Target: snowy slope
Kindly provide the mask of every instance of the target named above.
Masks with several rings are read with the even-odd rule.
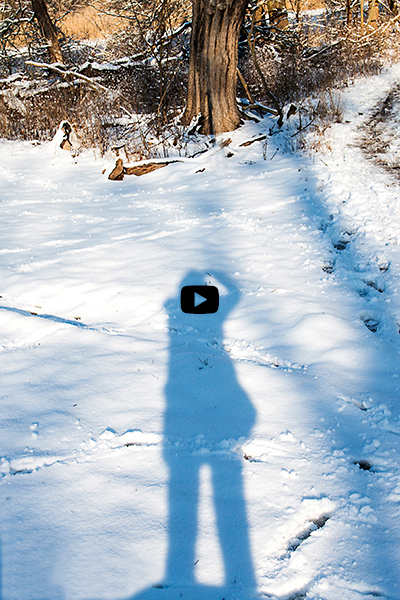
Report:
[[[267,133],[272,122],[250,123],[231,135],[232,143],[138,178],[131,176],[120,182],[106,179],[113,165],[86,155],[75,158],[48,145],[0,144],[1,216],[0,362],[2,375],[0,437],[1,543],[1,599],[16,600],[241,599],[251,598],[346,600],[400,597],[399,348],[400,302],[398,298],[400,214],[399,185],[362,156],[355,139],[364,117],[400,75],[395,67],[382,76],[359,82],[346,92],[347,123],[333,125],[330,134],[332,152],[313,160],[276,151],[280,137],[269,137],[266,161],[259,141],[244,148],[240,143]],[[221,292],[220,310],[213,315],[186,315],[178,307],[183,284],[215,284]]]

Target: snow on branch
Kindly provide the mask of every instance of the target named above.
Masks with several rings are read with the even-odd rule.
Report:
[[[48,69],[53,71],[60,75],[64,78],[75,78],[82,81],[88,85],[92,89],[99,92],[104,92],[110,94],[112,91],[90,78],[83,75],[72,70],[66,70],[61,68],[56,64],[40,63],[33,61],[26,61],[26,64],[32,66],[39,68]]]

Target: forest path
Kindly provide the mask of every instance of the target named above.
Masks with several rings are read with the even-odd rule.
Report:
[[[360,145],[368,159],[372,160],[376,164],[384,169],[394,177],[400,180],[400,141],[399,137],[400,117],[400,82],[392,86],[388,94],[372,108],[371,113],[364,125],[361,132]]]

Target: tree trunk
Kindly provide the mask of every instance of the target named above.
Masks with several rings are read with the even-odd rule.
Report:
[[[52,63],[56,62],[64,64],[64,62],[62,53],[55,27],[51,20],[46,7],[45,0],[31,0],[32,4],[32,9],[41,29],[43,35],[49,44],[48,48],[50,57]]]
[[[186,110],[183,119],[184,123],[189,124],[194,117],[201,115],[202,121],[202,134],[214,134],[234,130],[240,123],[241,119],[236,100],[237,76],[237,51],[240,32],[249,0],[193,0],[193,12],[191,42],[190,47],[188,93]]]
[[[361,35],[364,35],[364,0],[360,0],[360,13],[361,31]]]
[[[369,7],[368,24],[370,28],[375,29],[378,27],[379,9],[378,2],[375,0],[369,0]]]
[[[289,24],[288,19],[288,15],[285,0],[267,0],[267,5],[269,17],[270,24],[274,26],[278,29],[283,30],[287,28]]]
[[[351,0],[346,0],[346,20],[347,26],[349,26],[351,25],[352,17],[352,9]]]

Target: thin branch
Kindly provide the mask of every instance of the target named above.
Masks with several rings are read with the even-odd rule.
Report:
[[[345,38],[339,38],[341,39],[337,40],[328,46],[325,47],[308,57],[305,57],[304,60],[306,61],[311,60],[316,57],[331,49],[341,43],[344,39]]]
[[[306,125],[299,130],[293,134],[292,133],[291,137],[295,137],[296,136],[300,133],[301,133],[311,125],[316,119],[318,115],[315,115]]]
[[[399,14],[389,20],[387,23],[383,24],[371,33],[367,35],[363,36],[362,36],[358,39],[353,39],[349,38],[350,42],[358,44],[358,43],[367,41],[370,38],[376,37],[378,35],[386,31],[392,24],[400,19],[400,12]]]
[[[237,73],[239,77],[240,81],[251,104],[254,104],[254,100],[250,92],[247,84],[243,76],[238,67],[237,68]]]
[[[109,89],[96,82],[82,74],[69,70],[64,70],[54,65],[55,64],[40,63],[32,61],[26,61],[26,64],[40,68],[48,69],[53,71],[59,74],[64,78],[73,77],[84,82],[92,89],[99,92],[103,92],[110,93]]]
[[[138,17],[134,16],[131,16],[119,14],[108,11],[101,9],[90,3],[86,5],[89,6],[95,9],[98,13],[102,14],[116,18],[120,18],[132,21],[136,21]]]
[[[389,6],[385,4],[382,0],[377,0],[377,3],[388,12],[393,14],[393,13],[389,7]]]
[[[252,56],[255,67],[259,75],[263,85],[264,90],[267,96],[273,103],[279,115],[278,126],[281,127],[283,123],[283,113],[279,103],[277,99],[274,95],[270,90],[267,84],[264,76],[260,67],[256,56],[254,39],[252,39],[255,17],[255,10],[253,10],[250,31],[248,35],[248,44],[251,51]]]

